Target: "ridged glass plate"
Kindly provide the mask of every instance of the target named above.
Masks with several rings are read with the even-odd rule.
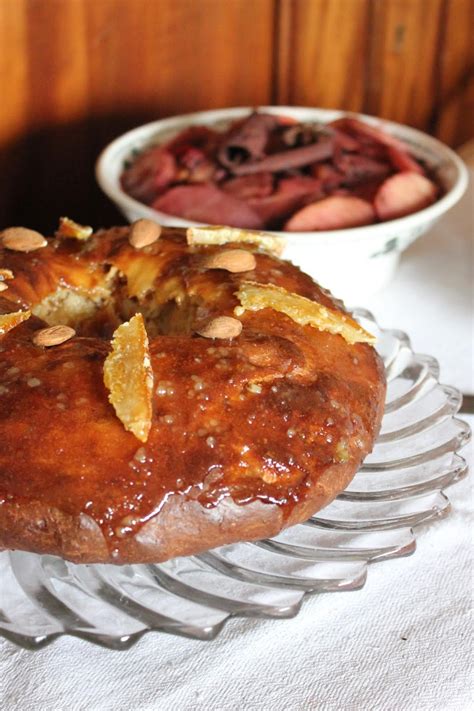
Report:
[[[303,524],[297,525],[266,541],[228,545],[199,555],[154,565],[74,565],[56,557],[6,551],[0,553],[0,634],[28,650],[38,648],[64,634],[76,635],[111,648],[128,648],[146,631],[155,630],[202,639],[213,639],[232,615],[288,618],[296,615],[306,594],[358,589],[364,585],[369,563],[410,554],[415,550],[415,526],[437,520],[449,511],[449,501],[443,490],[466,474],[466,463],[457,451],[470,439],[469,425],[455,417],[461,405],[461,394],[452,387],[438,383],[439,368],[434,358],[413,353],[407,335],[397,330],[380,330],[369,312],[356,310],[355,315],[368,330],[378,335],[377,347],[385,362],[388,390],[382,429],[373,453],[369,455],[349,487],[332,503]]]

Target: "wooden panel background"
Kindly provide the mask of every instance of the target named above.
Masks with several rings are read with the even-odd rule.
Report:
[[[474,23],[474,0],[0,0],[0,225],[23,224],[50,231],[61,213],[98,225],[121,219],[94,185],[93,167],[96,154],[112,137],[144,121],[189,110],[245,104],[286,103],[342,108],[380,115],[425,129],[456,147],[471,136],[474,97],[472,28]]]

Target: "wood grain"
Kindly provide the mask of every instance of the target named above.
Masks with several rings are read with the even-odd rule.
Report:
[[[0,91],[3,98],[0,114],[0,145],[20,134],[28,127],[26,108],[28,100],[28,85],[27,46],[26,25],[24,19],[24,12],[25,0],[5,0],[0,3]],[[11,47],[15,47],[14,57],[10,51]]]
[[[281,27],[279,35],[280,44],[279,53],[285,78],[284,86],[279,87],[277,99],[279,103],[337,108],[342,107],[348,110],[359,111],[363,108],[365,82],[367,66],[369,0],[363,0],[295,0],[280,0],[281,12],[285,13],[287,28]]]
[[[370,63],[367,86],[367,96],[365,104],[367,112],[421,128],[427,127],[430,118],[432,104],[436,94],[436,79],[437,55],[440,37],[443,0],[385,0],[381,2],[373,1],[371,9],[371,36]]]
[[[339,108],[376,114],[429,130],[454,146],[472,137],[474,0],[0,0],[0,226],[17,223],[51,232],[59,214],[69,214],[80,221],[98,225],[122,219],[94,185],[93,164],[101,148],[116,135],[143,122],[171,114],[220,106],[286,103]]]
[[[8,189],[0,191],[0,224],[27,222],[50,232],[59,213],[68,212],[79,219],[93,223],[120,218],[104,202],[94,185],[93,164],[100,149],[115,136],[139,123],[175,113],[231,105],[262,104],[271,102],[274,0],[263,0],[253,3],[242,0],[35,0],[0,0],[0,89],[8,99],[0,114],[0,174],[8,177]]]
[[[131,2],[112,0],[96,0],[87,5],[87,33],[90,52],[91,97],[95,110],[102,110],[119,101],[126,105],[154,111],[160,115],[237,104],[252,104],[268,101],[271,95],[272,66],[273,0],[249,3],[244,0],[154,0],[135,0]]]
[[[277,72],[274,93],[276,102],[354,110],[381,116],[427,130],[455,146],[473,136],[472,105],[474,98],[472,29],[474,25],[474,0],[278,0],[276,47]]]
[[[433,132],[442,140],[452,145],[459,145],[473,137],[474,125],[474,0],[450,0],[446,4],[443,20],[443,32],[439,63],[439,87],[437,101],[433,113]]]

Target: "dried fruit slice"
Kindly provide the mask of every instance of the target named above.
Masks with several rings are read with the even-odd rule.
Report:
[[[152,408],[153,372],[151,366],[148,344],[148,339],[142,315],[138,313],[128,321],[122,324],[115,330],[112,342],[112,349],[104,363],[104,382],[109,392],[109,400],[126,430],[131,431],[141,442],[146,442],[151,428]]]
[[[388,155],[392,164],[396,170],[414,172],[424,176],[424,170],[418,162],[409,155],[408,151],[403,151],[393,146],[389,146],[387,149]]]
[[[384,181],[375,195],[374,206],[379,218],[384,221],[399,218],[414,213],[427,207],[435,201],[437,193],[437,186],[427,178],[414,172],[402,172],[394,175]]]
[[[21,311],[4,314],[0,314],[0,336],[5,334],[16,326],[30,318],[32,312],[28,311]]]
[[[316,202],[309,204],[298,211],[286,222],[284,229],[288,231],[302,231],[342,229],[367,225],[375,221],[375,213],[371,204],[366,201],[356,197],[350,196],[333,195]]]
[[[348,315],[332,309],[276,286],[269,284],[260,284],[253,282],[243,282],[236,294],[242,306],[234,308],[234,314],[239,317],[246,311],[257,311],[266,308],[270,308],[285,314],[301,325],[309,325],[319,330],[341,335],[350,345],[359,342],[375,343],[376,338],[365,330]]]
[[[187,229],[187,240],[189,245],[222,245],[228,243],[245,243],[254,244],[266,251],[277,256],[281,255],[285,246],[285,241],[283,238],[264,233],[229,227],[217,226],[208,226],[204,227],[191,227]]]
[[[90,238],[93,233],[93,228],[90,226],[84,226],[79,224],[67,217],[60,217],[58,230],[56,232],[56,236],[62,238],[72,238],[84,241]]]
[[[376,125],[366,123],[352,116],[348,115],[334,121],[329,124],[329,125],[358,138],[367,139],[386,146],[392,146],[400,150],[405,151],[406,147],[402,142],[383,128]]]
[[[178,185],[169,189],[152,203],[151,207],[157,211],[198,223],[217,225],[225,224],[231,226],[259,231],[263,226],[263,222],[256,212],[244,201],[224,192],[213,183],[199,183]]]

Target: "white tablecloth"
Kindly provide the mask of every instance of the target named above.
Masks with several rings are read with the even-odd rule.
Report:
[[[412,557],[378,563],[369,570],[368,582],[361,591],[325,594],[308,599],[298,617],[290,620],[233,619],[214,642],[202,642],[156,633],[147,634],[130,650],[117,653],[74,638],[61,638],[48,647],[34,653],[21,650],[0,639],[0,706],[4,711],[97,710],[129,711],[137,709],[224,711],[244,709],[270,711],[321,709],[335,710],[442,711],[472,709],[472,626],[469,615],[472,596],[472,512],[471,483],[469,477],[448,491],[454,509],[448,517],[417,533],[418,549]],[[405,329],[417,350],[434,355],[440,359],[442,380],[469,392],[474,392],[472,374],[472,286],[472,207],[465,201],[436,228],[405,252],[395,283],[368,304],[383,326]],[[473,462],[472,448],[464,454]]]

